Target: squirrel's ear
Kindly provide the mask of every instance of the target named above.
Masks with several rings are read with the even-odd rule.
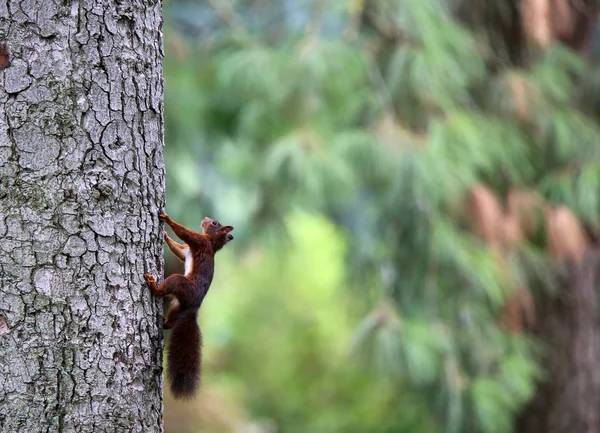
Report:
[[[225,234],[231,232],[234,228],[231,226],[225,226],[221,228],[220,232],[221,234]]]

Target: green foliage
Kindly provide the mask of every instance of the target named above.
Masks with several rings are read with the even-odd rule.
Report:
[[[255,416],[274,418],[285,432],[351,431],[372,432],[386,430],[382,420],[392,424],[395,432],[434,432],[426,402],[409,395],[403,397],[397,393],[403,387],[400,381],[387,381],[361,369],[353,360],[349,345],[362,303],[346,290],[344,254],[347,247],[340,230],[324,218],[305,214],[296,214],[286,219],[291,245],[285,256],[272,249],[253,254],[241,263],[236,263],[229,251],[223,251],[216,270],[218,277],[203,307],[201,323],[207,345],[206,357],[221,361],[205,373],[206,387],[223,385],[242,389],[240,398]],[[411,361],[417,369],[425,354],[416,345],[411,348]],[[421,330],[408,331],[417,342]]]
[[[282,431],[511,432],[515,415],[531,397],[541,372],[533,340],[507,334],[500,324],[501,311],[515,289],[496,257],[469,229],[465,221],[467,194],[475,184],[487,184],[502,197],[515,187],[531,189],[549,201],[568,205],[581,220],[595,229],[600,222],[598,120],[585,86],[598,89],[593,67],[563,47],[552,46],[525,66],[509,62],[511,47],[476,23],[467,28],[452,15],[451,2],[426,0],[383,1],[347,3],[287,2],[296,6],[289,11],[278,2],[236,2],[232,13],[247,29],[232,36],[230,15],[203,45],[182,43],[178,33],[166,32],[167,43],[183,44],[188,51],[185,62],[166,56],[166,123],[169,207],[192,227],[201,216],[210,214],[236,227],[236,241],[220,256],[219,281],[202,310],[208,339],[222,343],[213,356],[226,359],[215,374],[244,388],[237,394],[252,416],[273,419]],[[543,238],[526,244],[511,258],[510,268],[517,280],[530,283],[531,288],[553,286]],[[247,10],[261,7],[263,27],[254,24]],[[317,219],[294,214],[299,207],[326,216]],[[235,263],[231,250],[245,251],[245,262]]]

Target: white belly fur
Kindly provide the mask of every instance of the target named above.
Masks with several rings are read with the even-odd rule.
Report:
[[[193,257],[190,249],[188,248],[187,248],[184,253],[185,257],[185,275],[187,276],[192,273],[193,265]]]

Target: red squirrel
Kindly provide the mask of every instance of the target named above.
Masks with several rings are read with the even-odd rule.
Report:
[[[159,219],[169,225],[174,232],[186,244],[180,244],[172,240],[165,231],[164,238],[170,250],[180,259],[185,262],[185,275],[174,274],[165,279],[158,287],[152,274],[143,274],[146,282],[155,295],[161,297],[172,295],[173,299],[164,321],[164,329],[171,329],[170,341],[168,347],[168,356],[167,375],[173,396],[178,399],[191,398],[197,389],[200,377],[202,336],[197,323],[197,313],[210,287],[214,273],[214,254],[234,237],[230,234],[233,226],[225,226],[205,216],[201,224],[203,233],[197,233],[173,221],[166,213],[161,213]]]

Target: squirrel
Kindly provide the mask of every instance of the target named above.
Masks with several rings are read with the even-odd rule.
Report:
[[[160,213],[159,219],[169,225],[174,232],[185,244],[176,243],[164,232],[164,238],[170,250],[180,259],[185,262],[185,275],[174,274],[166,278],[158,287],[152,274],[144,274],[145,281],[156,296],[163,297],[169,295],[174,296],[164,321],[164,329],[172,329],[167,352],[168,356],[167,375],[173,396],[177,399],[186,399],[194,397],[200,377],[202,336],[197,323],[197,313],[210,287],[214,273],[214,255],[227,243],[233,239],[232,226],[223,226],[218,221],[205,217],[201,224],[203,233],[197,233],[175,222],[165,213]]]

